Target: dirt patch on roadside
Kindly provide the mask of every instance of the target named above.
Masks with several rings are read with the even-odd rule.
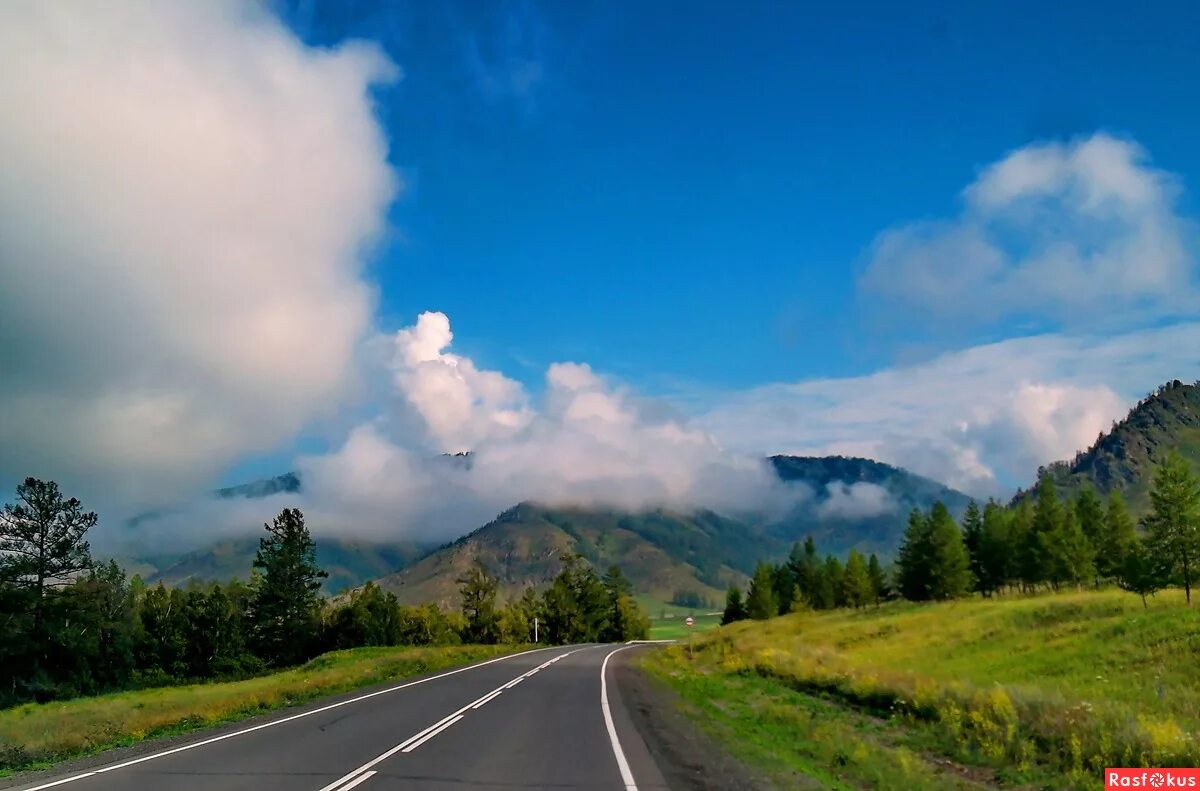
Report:
[[[672,791],[728,791],[732,789],[752,791],[774,791],[777,787],[761,774],[739,762],[689,719],[684,710],[687,705],[674,691],[636,666],[636,658],[624,658],[615,667],[616,679],[629,715]]]

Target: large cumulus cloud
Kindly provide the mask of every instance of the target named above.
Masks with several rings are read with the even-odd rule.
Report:
[[[354,379],[356,349],[372,321],[374,294],[361,275],[363,249],[378,233],[398,183],[386,160],[386,139],[372,111],[370,87],[398,76],[397,69],[370,44],[349,43],[330,50],[306,47],[259,4],[219,0],[201,2],[57,3],[16,0],[0,4],[0,334],[0,477],[32,474],[58,478],[74,490],[144,502],[197,490],[234,459],[288,440],[312,419],[337,405]]]

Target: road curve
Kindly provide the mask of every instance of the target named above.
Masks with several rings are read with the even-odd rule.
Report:
[[[15,787],[23,791],[242,791],[344,791],[538,789],[664,789],[667,785],[627,714],[611,665],[637,647],[601,645],[539,649],[283,713],[259,723],[196,736],[161,750],[60,775],[44,776]]]

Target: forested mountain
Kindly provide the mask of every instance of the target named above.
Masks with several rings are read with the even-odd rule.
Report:
[[[1172,450],[1178,451],[1196,472],[1200,472],[1200,387],[1175,380],[1164,385],[1138,403],[1125,418],[1100,435],[1091,447],[1077,454],[1072,460],[1053,463],[1039,471],[1039,478],[1048,474],[1063,495],[1073,496],[1084,486],[1090,485],[1103,495],[1114,490],[1122,491],[1134,516],[1143,514],[1149,507],[1149,487],[1155,470]]]
[[[662,511],[635,514],[596,509],[546,508],[528,502],[516,506],[467,536],[441,548],[406,541],[376,542],[330,539],[317,530],[317,559],[330,574],[323,587],[332,594],[377,578],[405,602],[449,601],[456,593],[455,579],[478,559],[511,591],[550,580],[558,573],[563,552],[575,552],[601,570],[614,562],[631,578],[636,592],[666,601],[684,592],[717,602],[731,581],[743,582],[761,557],[783,557],[794,542],[812,534],[829,551],[840,553],[852,547],[888,555],[898,543],[907,514],[913,507],[926,508],[940,498],[957,516],[968,502],[964,494],[898,468],[863,458],[774,456],[770,461],[781,479],[798,486],[799,504],[782,518],[732,518],[708,512],[685,514]],[[191,582],[248,578],[257,543],[256,538],[227,539],[184,553],[121,558],[124,565],[149,581],[179,585]],[[302,490],[303,482],[296,473],[215,491],[216,498],[260,498]],[[445,457],[470,469],[470,455]],[[248,534],[259,525],[246,525]]]
[[[619,564],[637,592],[665,602],[687,594],[717,602],[730,582],[744,583],[760,558],[785,556],[793,543],[812,533],[828,550],[840,553],[852,547],[889,554],[898,544],[911,508],[926,508],[940,498],[957,514],[967,505],[966,495],[896,467],[861,458],[776,456],[770,459],[779,477],[810,492],[791,513],[780,519],[734,519],[706,511],[688,514],[659,511],[636,514],[590,509],[553,509],[525,503],[407,568],[378,580],[381,586],[396,593],[402,602],[451,602],[456,595],[455,579],[478,562],[500,579],[504,595],[515,595],[526,585],[541,585],[558,573],[564,552],[577,553],[599,569]]]

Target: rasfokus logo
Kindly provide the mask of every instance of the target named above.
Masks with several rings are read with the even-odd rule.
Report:
[[[1192,768],[1156,768],[1152,769],[1136,768],[1107,768],[1105,772],[1105,790],[1116,789],[1149,789],[1200,788],[1200,769]]]

